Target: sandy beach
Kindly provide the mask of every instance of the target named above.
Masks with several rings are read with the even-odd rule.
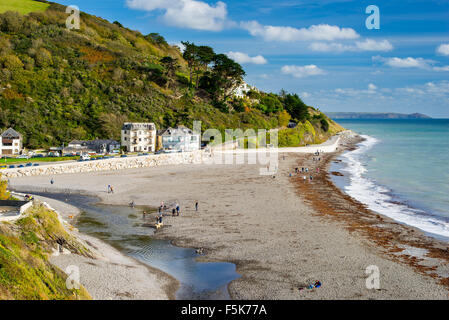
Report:
[[[205,253],[200,259],[204,261],[234,262],[242,277],[230,283],[228,287],[232,299],[447,299],[449,292],[444,280],[447,276],[447,261],[443,258],[445,245],[426,237],[419,232],[369,212],[330,184],[325,170],[332,155],[323,156],[320,162],[312,161],[312,155],[288,153],[280,155],[279,170],[275,177],[259,175],[259,165],[184,165],[124,170],[120,171],[57,175],[52,186],[48,175],[10,179],[12,188],[26,192],[39,191],[54,192],[72,190],[99,197],[103,203],[126,205],[132,201],[136,204],[157,207],[163,200],[168,206],[178,202],[181,207],[181,217],[165,217],[165,227],[156,233],[156,237],[173,240],[176,245],[204,249]],[[142,296],[135,294],[130,298],[167,298],[170,285],[162,272],[146,269],[156,286],[147,290],[154,293]],[[380,289],[366,289],[366,269],[369,265],[378,266],[380,273]],[[294,167],[308,167],[315,172],[314,166],[321,166],[320,174],[313,173],[315,180],[304,182],[301,175],[294,175]],[[418,245],[432,254],[431,266],[403,250],[417,249]],[[318,279],[323,283],[322,288],[298,291],[298,288],[306,286]],[[86,285],[89,292],[96,298],[116,298],[132,289],[122,290],[114,296],[96,294]],[[140,281],[135,267],[128,268],[128,282]],[[97,261],[97,266],[107,278],[110,270]],[[97,279],[98,283],[90,288],[109,284],[109,279]],[[108,184],[114,185],[115,194],[107,194]],[[70,262],[63,257],[59,263],[63,266]],[[199,212],[194,211],[195,201],[199,202]],[[380,238],[380,230],[390,230]],[[130,262],[118,261],[126,268]],[[357,217],[360,212],[364,218]]]

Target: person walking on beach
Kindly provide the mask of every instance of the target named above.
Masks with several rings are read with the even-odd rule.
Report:
[[[180,211],[180,207],[178,203],[176,203],[176,208],[177,216],[179,216]]]
[[[111,186],[109,184],[107,188],[107,193],[109,194],[111,190]]]
[[[306,182],[307,178],[304,174],[303,178],[304,182]]]
[[[110,189],[110,190],[113,195],[114,191],[113,187],[111,184]]]
[[[197,200],[195,203],[195,210],[197,213],[198,209],[199,204]]]
[[[54,179],[52,178],[50,182],[52,186],[54,183]]]
[[[172,210],[172,215],[174,218],[176,211],[176,210],[174,207]]]

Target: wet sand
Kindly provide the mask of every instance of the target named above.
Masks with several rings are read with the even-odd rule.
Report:
[[[53,192],[69,189],[100,197],[104,203],[123,205],[134,201],[136,205],[158,206],[162,200],[169,206],[177,202],[181,205],[181,217],[164,217],[164,228],[156,233],[157,237],[174,240],[176,245],[204,249],[205,255],[199,258],[204,261],[234,262],[242,277],[230,283],[229,292],[233,299],[447,299],[449,291],[440,278],[430,276],[415,266],[405,257],[385,250],[390,247],[400,253],[398,239],[428,239],[418,231],[408,232],[407,228],[370,212],[344,195],[330,183],[324,170],[310,182],[304,182],[301,175],[294,175],[294,167],[319,165],[324,169],[331,158],[324,157],[319,163],[312,161],[312,155],[280,154],[279,171],[275,177],[259,175],[259,165],[186,165],[124,170],[120,171],[62,175],[54,177],[55,184],[50,186],[49,177],[27,177],[10,180],[14,188],[31,192],[33,188]],[[377,265],[380,272],[380,289],[366,289],[366,269],[369,265]],[[380,217],[387,231],[391,226],[391,235],[379,237],[382,226],[372,222],[370,231],[366,232],[364,221],[374,222],[371,216]],[[299,287],[306,286],[318,279],[323,283],[322,288],[299,291]],[[441,258],[435,259],[442,265],[438,272],[443,272],[447,266]],[[106,192],[108,184],[113,184],[115,191],[114,195]],[[194,206],[195,200],[199,200],[199,211],[195,213]]]

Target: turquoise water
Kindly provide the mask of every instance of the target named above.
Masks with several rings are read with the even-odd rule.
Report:
[[[361,143],[357,150],[345,153],[340,158],[343,162],[343,167],[339,169],[347,174],[337,182],[343,189],[348,194],[367,205],[371,209],[401,222],[421,229],[431,235],[444,239],[449,241],[449,119],[401,120],[354,120],[337,120],[341,125],[363,135],[367,140]]]

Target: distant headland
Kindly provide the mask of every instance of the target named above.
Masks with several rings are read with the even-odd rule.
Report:
[[[407,114],[395,113],[380,113],[358,112],[327,112],[326,114],[332,119],[432,119],[428,116],[420,113]]]

